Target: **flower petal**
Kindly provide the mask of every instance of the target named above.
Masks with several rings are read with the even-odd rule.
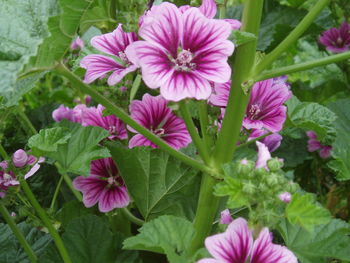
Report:
[[[129,204],[129,196],[127,192],[126,187],[122,186],[121,187],[109,188],[105,188],[100,197],[98,206],[100,211],[103,212],[108,212],[116,208],[120,208],[125,207]]]
[[[199,9],[204,16],[208,18],[214,18],[216,14],[217,10],[217,6],[216,5],[215,0],[202,0],[202,3]]]
[[[140,134],[136,134],[129,140],[129,144],[128,146],[129,148],[133,148],[139,146],[149,146],[153,148],[157,148],[157,146],[145,137],[144,136]]]
[[[241,22],[239,20],[233,19],[223,19],[223,20],[231,25],[231,29],[233,30],[237,30],[240,29],[241,25]]]
[[[24,179],[27,179],[33,175],[39,170],[40,166],[40,165],[41,164],[37,163],[28,171],[29,172],[25,174]]]
[[[74,188],[75,188],[83,193],[83,202],[86,207],[91,207],[95,205],[98,201],[103,191],[107,184],[106,182],[101,180],[98,176],[92,175],[87,177],[81,176],[79,176],[74,179],[73,184]]]
[[[250,263],[298,263],[297,259],[292,252],[283,246],[277,245],[272,243],[272,237],[267,228],[264,228],[259,235],[258,239],[256,239],[254,243],[253,248],[251,259]]]
[[[124,76],[131,72],[135,71],[138,67],[134,65],[132,65],[125,68],[120,69],[116,69],[110,76],[108,79],[108,85],[111,86],[115,85],[116,84],[121,81]]]
[[[256,163],[256,168],[267,168],[267,161],[271,159],[271,155],[266,145],[258,141],[256,141],[256,144],[258,148],[258,157]]]

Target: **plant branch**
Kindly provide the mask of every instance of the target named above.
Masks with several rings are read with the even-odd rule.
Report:
[[[348,59],[350,59],[350,52],[345,52],[345,53],[333,55],[319,59],[308,62],[301,63],[284,67],[275,69],[268,71],[263,72],[259,75],[255,77],[253,77],[254,81],[259,81],[276,77],[301,71],[308,70],[313,68],[322,66],[333,63],[339,62]]]
[[[0,212],[8,225],[11,229],[13,233],[16,237],[21,245],[28,256],[29,260],[33,263],[35,263],[37,262],[37,258],[34,252],[26,240],[24,236],[10,215],[8,211],[4,205],[2,204],[0,204]]]
[[[56,201],[57,199],[58,193],[62,183],[64,177],[63,176],[62,174],[57,184],[52,200],[50,205],[50,209],[53,209]]]
[[[121,210],[125,217],[131,222],[139,226],[142,226],[145,222],[142,220],[133,215],[126,207],[122,208],[121,209]]]
[[[109,111],[115,115],[125,123],[154,143],[161,149],[167,152],[171,155],[180,160],[186,164],[206,173],[211,174],[219,174],[216,170],[211,168],[207,166],[203,163],[193,159],[177,150],[173,148],[163,140],[141,125],[134,120],[122,109],[109,100],[89,86],[84,83],[73,73],[68,70],[63,64],[60,64],[56,67],[56,71],[70,80],[73,85],[78,87],[85,93],[89,95],[96,101],[106,107]]]
[[[258,75],[259,74],[270,66],[283,52],[287,51],[290,46],[299,39],[302,34],[303,34],[316,18],[318,15],[329,2],[331,0],[319,0],[315,5],[290,34],[272,51],[267,55],[263,59],[255,68],[254,75]]]
[[[19,105],[16,110],[18,118],[19,118],[20,122],[21,122],[23,127],[28,135],[33,135],[37,134],[37,131],[27,116],[24,112],[22,108]]]
[[[237,146],[237,149],[247,146],[253,143],[266,137],[274,133],[270,132],[269,132],[263,135],[250,140],[244,143]]]

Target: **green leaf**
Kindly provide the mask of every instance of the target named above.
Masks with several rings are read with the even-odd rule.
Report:
[[[48,35],[47,25],[47,21],[49,17],[55,14],[56,4],[56,0],[29,0],[25,1],[19,0],[0,0],[0,34],[1,38],[0,45],[0,96],[5,97],[5,103],[13,104],[14,96],[17,92],[18,87],[16,85],[22,86],[24,82],[16,84],[17,75],[19,74],[23,67],[29,60],[29,58],[37,53],[38,46],[42,43],[43,39]]]
[[[326,107],[316,103],[310,102],[300,102],[294,97],[293,99],[289,100],[286,104],[288,108],[288,117],[294,126],[300,128],[304,129],[305,131],[310,130],[314,131],[317,135],[318,139],[319,140],[326,143],[330,143],[334,140],[336,133],[334,126],[334,122],[337,118],[336,114],[334,113]]]
[[[129,238],[124,241],[124,249],[128,249],[143,250],[166,254],[170,263],[186,262],[186,250],[189,246],[194,234],[194,229],[191,222],[179,217],[165,215],[146,223],[139,229],[140,233],[137,235]]]
[[[279,229],[288,248],[294,252],[300,261],[302,263],[321,263],[330,262],[329,259],[336,259],[348,261],[350,260],[350,225],[343,221],[336,219],[332,219],[329,223],[316,226],[313,233],[311,233],[303,229],[299,226],[290,224],[287,220],[282,221],[279,227]]]
[[[59,125],[62,126],[59,128],[47,129],[40,132],[38,137],[35,136],[30,142],[31,147],[35,150],[35,154],[51,158],[59,163],[64,172],[70,172],[81,175],[88,175],[89,173],[91,160],[109,157],[109,153],[107,149],[99,145],[100,141],[107,137],[109,135],[108,131],[101,128],[92,126],[84,127],[77,123],[73,123],[68,121],[61,121]],[[53,147],[49,147],[50,143]]]
[[[65,227],[73,220],[80,217],[85,216],[92,213],[93,208],[87,208],[80,202],[76,200],[66,202],[56,215],[57,220],[59,220],[63,226],[64,227]]]
[[[85,12],[90,7],[91,1],[89,0],[59,0],[59,4],[61,8],[61,13],[57,16],[49,18],[48,25],[50,34],[39,47],[37,56],[31,58],[30,63],[26,67],[25,71],[42,70],[54,67],[57,62],[62,59],[69,48],[70,44],[75,36],[78,29],[80,21]]]
[[[149,147],[136,147],[132,149],[126,148],[115,142],[112,142],[107,144],[113,158],[116,162],[131,195],[143,217],[147,220],[163,214],[170,214],[180,216],[186,216],[193,219],[199,188],[199,177],[195,176],[197,171],[179,161],[168,154],[158,149],[152,149]]]
[[[64,128],[58,127],[54,127],[56,128],[46,129],[40,130],[39,133],[31,137],[28,142],[29,147],[34,151],[51,152],[57,151],[57,147],[61,144],[65,144],[67,141],[71,136],[72,135],[66,132]]]
[[[0,263],[28,262],[29,262],[27,255],[24,251],[14,235],[13,235],[11,230],[8,226],[4,224],[0,224],[0,259]],[[44,233],[36,228],[33,228],[29,225],[24,222],[17,225],[36,255],[41,255],[47,246],[51,241],[50,235]]]
[[[299,225],[309,231],[313,231],[315,225],[325,224],[330,221],[330,214],[328,210],[316,204],[314,196],[311,194],[300,195],[298,194],[294,194],[290,203],[286,206],[285,214],[290,223]]]
[[[237,30],[233,30],[231,34],[230,38],[235,44],[235,45],[239,46],[255,40],[258,38],[253,34],[248,32],[245,32]]]
[[[327,165],[337,173],[336,179],[341,180],[349,180],[350,178],[350,124],[350,99],[342,99],[328,105],[330,109],[337,114],[338,118],[335,122],[335,127],[337,132],[337,136],[335,141],[333,145],[332,156],[335,160],[329,162]]]

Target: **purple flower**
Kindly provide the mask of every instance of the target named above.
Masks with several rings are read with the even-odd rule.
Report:
[[[126,207],[129,203],[129,196],[124,182],[121,176],[119,176],[117,167],[111,158],[105,158],[103,159],[93,160],[91,163],[90,175],[86,177],[84,176],[79,176],[74,179],[73,184],[75,188],[83,193],[83,202],[86,207],[91,207],[98,203],[99,210],[102,212],[108,212],[116,208]]]
[[[230,224],[233,220],[233,219],[229,210],[230,209],[226,209],[222,211],[221,214],[220,220],[220,224]]]
[[[256,144],[258,148],[258,155],[256,163],[256,168],[263,168],[268,169],[267,165],[267,161],[271,159],[271,155],[269,151],[267,146],[264,144],[258,141],[256,141]]]
[[[73,113],[72,109],[69,108],[64,106],[62,103],[59,107],[52,112],[52,119],[53,117],[54,121],[59,122],[63,119],[67,119],[71,121],[73,120]]]
[[[292,195],[288,192],[284,192],[278,195],[279,199],[283,202],[288,203],[291,201],[292,197]]]
[[[84,48],[84,43],[82,39],[79,36],[71,43],[70,48],[72,50],[80,50]]]
[[[112,72],[108,79],[108,85],[112,86],[119,82],[127,73],[135,71],[138,68],[128,60],[125,50],[129,44],[137,40],[137,37],[135,33],[127,33],[123,31],[121,23],[113,32],[93,37],[91,40],[91,45],[100,51],[112,56],[113,57],[96,54],[88,55],[81,60],[80,66],[87,69],[84,80],[85,83],[90,83],[99,78],[106,76],[108,72]]]
[[[349,50],[350,44],[350,24],[343,22],[339,29],[337,28],[332,28],[322,33],[322,34],[319,39],[319,42],[326,47],[326,49],[332,52],[337,53],[341,53]]]
[[[17,181],[15,176],[13,172],[11,171],[7,171],[6,169],[8,168],[2,168],[4,169],[0,169],[0,198],[4,198],[6,195],[6,193],[10,187],[19,185],[19,182]]]
[[[243,263],[247,262],[252,263],[297,263],[297,259],[292,252],[283,246],[274,244],[272,242],[272,236],[268,229],[269,228],[263,228],[258,237],[254,242],[253,240],[253,236],[247,225],[247,222],[242,218],[238,218],[232,222],[224,233],[219,234],[205,238],[205,245],[209,253],[215,258],[208,258],[197,261],[199,263]]]
[[[32,165],[31,169],[25,174],[24,179],[27,179],[36,173],[40,168],[40,164],[44,162],[45,162],[45,158],[43,157],[39,157],[41,158],[37,159],[33,156],[31,156],[35,158],[35,162],[30,164],[29,162],[26,164]],[[29,158],[28,160],[31,162],[33,160]]]
[[[30,177],[36,173],[39,169],[40,167],[40,163],[42,163],[46,160],[45,159],[44,157],[41,157],[38,159],[32,155],[28,155],[23,149],[19,149],[14,153],[12,157],[12,161],[15,167],[20,168],[22,168],[28,165],[33,167],[25,174],[24,179],[26,179]]]
[[[28,155],[27,154],[23,149],[19,149],[14,153],[12,157],[12,161],[15,167],[19,168],[24,167],[27,163],[28,159]]]
[[[277,133],[273,133],[273,134],[267,136],[260,140],[260,142],[261,142],[267,146],[269,151],[272,152],[276,150],[280,145],[283,138],[281,135]],[[268,133],[268,131],[264,130],[253,129],[252,133],[249,136],[248,141],[259,137],[264,135]]]
[[[148,87],[155,89],[160,87],[160,92],[163,97],[168,100],[177,101],[187,98],[194,98],[199,100],[208,98],[212,91],[210,81],[219,83],[223,83],[229,80],[231,75],[231,69],[227,62],[227,58],[233,53],[234,47],[233,43],[227,39],[231,32],[230,24],[222,20],[208,19],[200,12],[198,8],[189,8],[182,14],[180,10],[174,5],[170,3],[164,2],[158,6],[147,15],[148,23],[143,23],[139,31],[140,36],[147,41],[137,41],[128,46],[126,50],[126,54],[131,61],[141,67],[143,79]]]
[[[319,150],[319,156],[324,159],[329,158],[331,154],[332,146],[328,146],[321,144],[321,142],[317,140],[317,134],[312,131],[305,132],[309,138],[308,143],[308,150],[309,152],[313,152]]]
[[[225,108],[227,106],[230,90],[231,85],[231,81],[227,81],[229,82],[221,83],[222,84],[216,83],[213,85],[214,91],[211,95],[209,99],[209,101],[212,105]]]
[[[103,116],[103,110],[106,108],[100,104],[96,107],[90,107],[85,109],[82,114],[82,125],[87,126],[96,126],[101,127],[109,131],[110,135],[108,138],[111,140],[120,139],[120,140],[127,139],[127,132],[124,123],[114,115]]]
[[[177,117],[167,106],[167,101],[160,96],[154,97],[148,94],[144,94],[142,101],[137,100],[133,100],[129,108],[133,119],[140,124],[161,138],[174,148],[179,149],[187,146],[192,141],[183,120]],[[129,142],[129,147],[132,148],[136,146],[150,146],[154,148],[158,147],[141,134],[135,134]],[[131,132],[138,133],[133,128],[129,127],[128,128]]]

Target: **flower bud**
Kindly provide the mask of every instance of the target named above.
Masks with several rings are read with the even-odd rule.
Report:
[[[293,193],[297,191],[298,189],[298,184],[295,183],[290,181],[287,185],[286,190],[291,193]]]
[[[20,149],[13,154],[12,160],[15,167],[19,168],[24,167],[27,163],[28,159],[28,155],[27,154],[24,150]]]
[[[267,165],[270,171],[275,172],[279,170],[283,167],[283,162],[280,161],[280,159],[274,158],[272,159],[271,159],[267,161]]]
[[[8,168],[8,163],[5,159],[4,161],[0,162],[0,168],[4,169],[4,170]]]
[[[260,177],[263,178],[269,175],[269,172],[264,168],[259,168],[255,169],[255,174]]]
[[[261,192],[263,192],[263,193],[268,191],[269,187],[264,183],[260,183],[258,187]]]
[[[255,165],[254,162],[246,160],[248,159],[245,159],[245,158],[241,160],[238,165],[237,170],[238,168],[238,173],[241,175],[248,175],[253,169]]]
[[[266,177],[266,182],[269,186],[273,186],[278,184],[279,180],[279,178],[278,174],[274,173],[272,173]]]
[[[292,195],[288,192],[284,192],[280,194],[279,193],[278,197],[281,201],[285,203],[289,203],[291,201],[292,197]]]
[[[79,36],[71,43],[70,48],[72,50],[79,50],[84,48],[84,43],[80,38]]]
[[[251,181],[247,181],[249,182],[243,183],[243,187],[242,189],[244,193],[250,194],[250,195],[255,193],[256,187]]]
[[[233,219],[230,213],[229,209],[226,209],[221,212],[220,224],[230,224],[233,220]]]

